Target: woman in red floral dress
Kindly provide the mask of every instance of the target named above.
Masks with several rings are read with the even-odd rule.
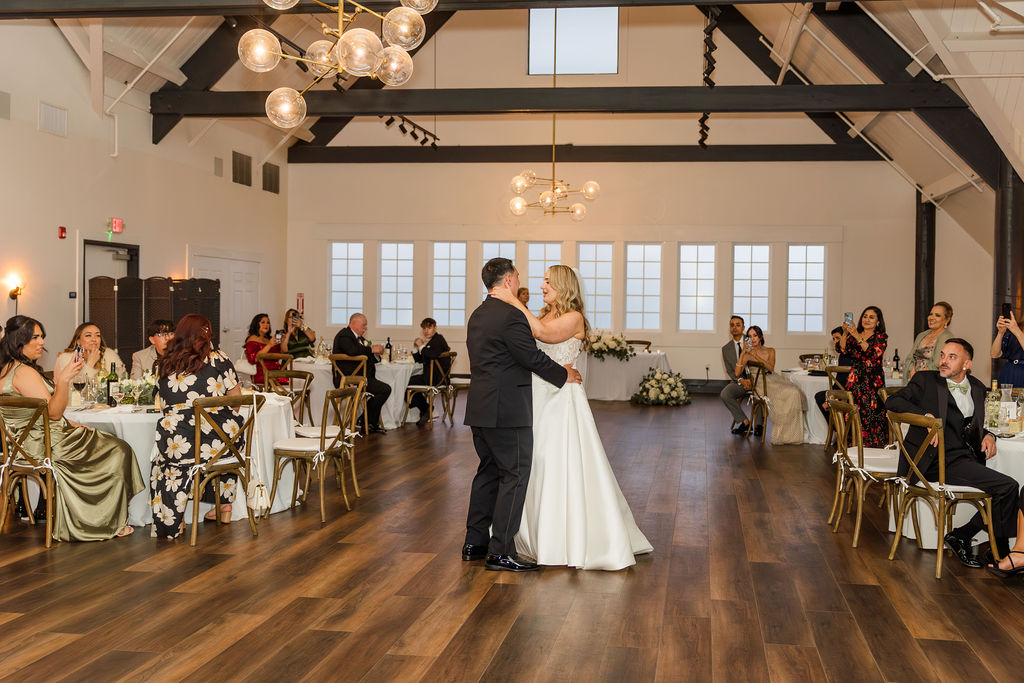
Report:
[[[883,358],[887,345],[884,318],[881,310],[875,306],[869,306],[863,311],[856,329],[844,322],[842,338],[840,344],[844,352],[853,359],[846,386],[859,410],[862,426],[862,439],[864,447],[882,447],[887,444],[889,435],[884,406],[877,391],[885,386]]]

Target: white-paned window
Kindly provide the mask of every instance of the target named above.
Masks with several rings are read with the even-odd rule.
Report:
[[[461,326],[465,324],[466,278],[466,242],[435,242],[433,246],[433,315],[439,326]]]
[[[530,9],[529,40],[529,75],[552,74],[555,42],[555,19],[557,10],[557,73],[562,74],[604,74],[617,73],[618,39],[618,7],[589,7],[585,8]]]
[[[561,263],[561,243],[528,243],[528,275],[527,286],[530,292],[530,300],[529,309],[534,312],[539,312],[543,305],[540,287],[544,280],[544,275],[549,267]]]
[[[332,242],[330,246],[330,319],[332,324],[342,324],[347,325],[352,314],[363,311],[363,281],[364,247],[362,242]]]
[[[716,245],[680,244],[679,329],[687,331],[714,331],[715,260]]]
[[[481,261],[481,267],[487,263],[490,259],[499,257],[508,259],[515,262],[516,254],[516,242],[482,242]],[[482,279],[478,278],[483,296],[486,297],[487,291],[483,284]]]
[[[787,331],[792,332],[824,332],[824,303],[825,247],[821,245],[789,245],[788,262],[787,307]]]
[[[413,269],[414,247],[413,243],[382,242],[380,246],[381,250],[380,269],[380,325],[411,326],[413,321],[413,294],[414,286]]]
[[[626,329],[637,329],[652,330],[660,328],[661,276],[661,244],[626,244],[626,284],[625,325]]]
[[[757,325],[767,332],[768,322],[769,284],[769,265],[770,247],[766,245],[749,245],[735,244],[733,248],[733,304],[731,315],[743,316],[748,326]]]
[[[578,243],[578,267],[583,280],[583,285],[586,297],[585,306],[586,315],[592,327],[603,330],[610,330],[612,326],[612,253],[613,245],[609,243],[582,243]]]

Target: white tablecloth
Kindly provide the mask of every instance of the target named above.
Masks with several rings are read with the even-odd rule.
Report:
[[[309,358],[293,360],[293,370],[311,372],[314,376],[309,395],[310,407],[314,425],[320,425],[323,413],[323,407],[327,391],[333,388],[332,366],[329,360],[322,362]]]
[[[415,374],[423,372],[423,367],[421,363],[401,362],[390,363],[383,361],[376,364],[376,378],[392,387],[392,391],[381,412],[381,420],[385,429],[392,429],[399,426],[405,407],[405,393],[411,377]],[[419,410],[411,407],[406,421],[415,422],[419,417]],[[435,415],[439,407],[435,405]]]
[[[815,394],[828,388],[828,376],[809,375],[807,371],[801,370],[794,371],[784,371],[784,376],[801,388],[806,397],[808,408],[804,415],[804,443],[811,444],[824,444],[828,431],[828,425],[824,416],[815,404]],[[905,385],[903,380],[886,377],[886,387],[896,387]]]
[[[576,364],[582,376],[584,388],[589,399],[627,401],[636,392],[640,382],[651,367],[670,372],[670,367],[665,352],[639,352],[636,356],[624,362],[614,358],[596,359],[585,353],[581,355]]]
[[[70,411],[65,414],[70,420],[111,434],[126,441],[132,448],[147,488],[131,499],[129,509],[129,522],[134,526],[145,526],[152,522],[151,495],[148,488],[154,452],[156,448],[155,437],[157,424],[162,415],[158,413],[139,413],[117,412],[107,409]],[[276,440],[294,437],[294,429],[291,417],[290,402],[284,397],[264,394],[268,399],[258,416],[259,444],[259,453],[254,443],[251,454],[259,457],[264,480],[269,490],[273,482],[273,445]],[[277,498],[271,512],[277,512],[286,508],[290,501],[293,473],[291,468],[286,468],[282,474]],[[232,508],[232,520],[247,518],[244,494],[239,496]],[[188,508],[186,519],[191,520],[191,512]],[[202,503],[203,510],[213,506]]]

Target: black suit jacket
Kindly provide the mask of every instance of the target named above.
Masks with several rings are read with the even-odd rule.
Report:
[[[567,371],[537,348],[528,323],[521,311],[489,295],[470,317],[467,327],[467,344],[471,366],[471,380],[464,423],[469,426],[497,428],[531,427],[533,419],[532,410],[532,372],[557,387],[563,386],[567,378]]]
[[[412,354],[414,360],[423,364],[423,374],[426,381],[430,379],[432,360],[439,358],[441,354],[450,351],[450,348],[444,337],[439,333],[435,333],[419,351]],[[450,370],[451,362],[450,358],[439,360],[446,373]],[[440,383],[440,377],[436,376],[432,379],[434,384]]]
[[[984,462],[985,458],[981,451],[981,441],[988,432],[984,427],[986,386],[979,380],[968,374],[974,406],[974,423],[976,427],[964,438],[965,419],[952,397],[945,379],[936,371],[918,371],[903,389],[888,398],[885,406],[887,410],[921,415],[930,414],[943,420],[944,430],[944,441],[947,463],[961,457],[968,457]],[[904,440],[911,457],[915,454],[928,431],[920,427],[910,427]],[[934,463],[937,449],[929,447],[918,464],[920,470],[925,473]],[[910,467],[902,456],[898,467],[900,474],[906,474]]]
[[[366,371],[367,381],[375,379],[375,365],[378,361],[377,357],[373,354],[370,347],[363,344],[349,327],[345,327],[337,333],[333,341],[332,352],[354,356],[367,356]],[[339,362],[338,365],[343,373],[350,375],[354,373],[357,363],[353,362]],[[340,382],[340,378],[335,371],[334,380],[336,387]]]

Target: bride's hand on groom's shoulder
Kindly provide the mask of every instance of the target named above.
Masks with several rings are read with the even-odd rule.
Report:
[[[515,305],[518,300],[512,291],[503,287],[499,287],[491,291],[491,296],[492,296],[511,305]]]

